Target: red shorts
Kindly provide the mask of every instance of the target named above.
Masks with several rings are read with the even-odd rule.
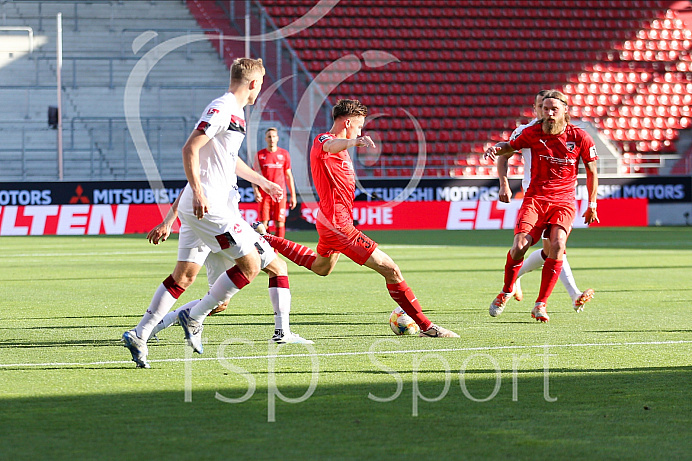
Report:
[[[318,220],[316,226],[319,237],[318,244],[316,249],[317,253],[324,257],[328,257],[335,253],[342,253],[349,258],[361,266],[366,262],[377,247],[377,243],[372,240],[352,225],[338,229],[326,226]]]
[[[272,220],[276,223],[278,222],[285,223],[286,219],[286,208],[287,202],[285,198],[278,202],[273,201],[271,197],[263,194],[259,209],[259,220],[265,222]]]
[[[515,235],[519,233],[526,233],[530,235],[532,239],[532,245],[539,241],[544,230],[553,225],[561,227],[569,234],[576,214],[576,208],[574,204],[557,204],[535,199],[531,197],[525,197],[518,213],[515,229]]]

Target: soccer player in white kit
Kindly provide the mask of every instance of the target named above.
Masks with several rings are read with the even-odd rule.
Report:
[[[590,288],[582,292],[578,289],[570,266],[564,253],[562,270],[559,277],[573,301],[573,307],[577,312],[581,312],[585,304],[594,296],[594,290]],[[514,297],[518,302],[524,298],[520,282],[520,278],[527,273],[542,267],[548,253],[548,240],[543,238],[543,250],[532,252],[526,259],[519,272],[515,285]],[[501,156],[496,159],[498,178],[500,183],[499,198],[501,202],[510,203],[512,193],[507,176],[508,157]],[[543,118],[542,106],[543,98],[550,90],[544,89],[536,94],[533,107],[536,117],[527,124],[518,126],[510,136],[510,140],[516,139],[524,129],[533,125]],[[522,187],[524,191],[528,190],[531,179],[531,149],[521,149],[524,162],[524,175],[522,181]],[[503,310],[490,308],[490,316],[499,316]]]
[[[314,342],[305,339],[291,331],[289,319],[290,309],[290,296],[281,296],[281,292],[288,289],[279,285],[287,285],[288,280],[287,275],[281,275],[269,278],[269,294],[274,312],[274,334],[270,341],[280,344],[295,343],[310,344]],[[234,262],[208,250],[207,258],[201,261],[204,251],[191,252],[187,249],[182,255],[196,254],[195,262],[206,267],[208,284],[210,289],[218,277],[233,266]],[[180,198],[179,196],[169,210],[163,221],[149,232],[147,237],[150,243],[157,245],[169,237],[172,227],[178,216],[178,206]],[[178,315],[183,309],[188,311],[198,303],[199,299],[189,302],[173,311],[168,312],[151,331],[150,337],[154,337],[159,332],[171,326],[178,324]],[[264,252],[260,254],[262,262],[261,267],[263,271],[269,263],[269,253]],[[211,311],[210,315],[226,310],[228,302],[218,306]]]
[[[267,180],[246,165],[237,155],[245,135],[245,122],[243,108],[254,103],[262,87],[264,71],[261,59],[239,58],[231,66],[229,91],[209,104],[183,148],[183,162],[188,183],[181,194],[178,211],[181,222],[178,260],[175,270],[158,288],[149,307],[137,327],[124,333],[122,339],[138,367],[148,368],[146,342],[154,328],[170,309],[185,289],[191,285],[208,255],[212,253],[233,262],[233,266],[218,277],[206,296],[190,309],[179,312],[179,321],[185,332],[186,338],[197,354],[203,352],[201,336],[204,318],[216,307],[224,304],[241,289],[252,281],[261,269],[277,280],[278,304],[290,305],[286,263],[277,257],[266,241],[258,236],[239,213],[237,194],[237,176],[256,184],[278,201],[282,196],[284,190],[278,185]]]

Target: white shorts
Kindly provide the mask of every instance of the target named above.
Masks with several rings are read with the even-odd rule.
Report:
[[[206,217],[202,220],[186,215],[187,219],[180,213],[181,221],[178,248],[178,261],[192,262],[196,264],[206,266],[209,285],[211,287],[218,277],[235,264],[235,260],[254,251],[258,251],[261,262],[260,269],[265,269],[276,257],[274,250],[260,235],[256,233],[248,223],[242,219],[230,225],[234,230],[238,228],[239,232],[229,232],[230,237],[224,233],[212,235],[214,247],[206,243],[211,241],[208,235],[203,240],[200,229],[222,229],[206,222]],[[222,249],[215,235],[220,235],[221,242],[229,242],[229,247]],[[192,225],[203,224],[195,229],[188,224],[192,221]]]

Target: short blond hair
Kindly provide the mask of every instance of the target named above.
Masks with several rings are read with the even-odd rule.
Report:
[[[238,84],[251,81],[256,74],[265,75],[265,69],[261,58],[257,59],[245,58],[236,58],[231,67],[230,74],[231,84]]]

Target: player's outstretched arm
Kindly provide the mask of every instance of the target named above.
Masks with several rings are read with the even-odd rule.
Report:
[[[326,141],[323,145],[323,150],[332,153],[337,153],[352,147],[368,147],[372,148],[376,147],[375,144],[369,136],[362,136],[352,139],[336,138]]]
[[[585,224],[590,224],[594,222],[599,222],[597,211],[597,195],[598,187],[597,164],[596,160],[585,164],[587,180],[587,188],[589,200],[589,204],[587,209],[583,215]]]

